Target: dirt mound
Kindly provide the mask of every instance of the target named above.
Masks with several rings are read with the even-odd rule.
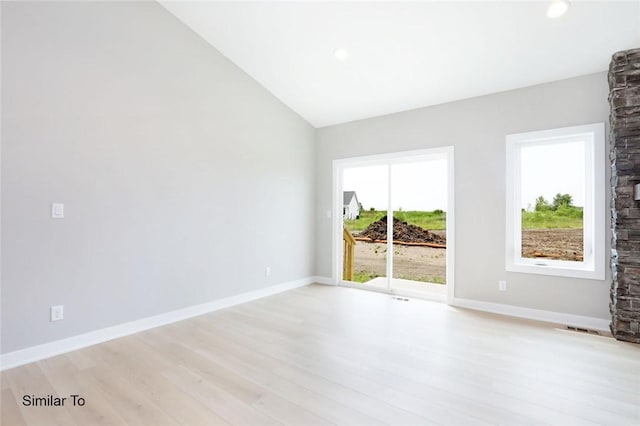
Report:
[[[446,238],[415,225],[404,222],[394,217],[393,228],[393,237],[394,241],[398,241],[410,243],[423,243],[446,244]],[[387,215],[379,220],[370,224],[363,232],[359,234],[359,237],[366,237],[375,240],[387,240]]]

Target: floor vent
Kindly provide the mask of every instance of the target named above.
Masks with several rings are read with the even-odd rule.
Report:
[[[566,329],[572,331],[588,334],[596,335],[600,335],[600,332],[598,331],[585,328],[570,326],[566,326]]]
[[[394,296],[393,299],[401,301],[407,301],[408,303],[409,299],[407,298],[406,298]]]

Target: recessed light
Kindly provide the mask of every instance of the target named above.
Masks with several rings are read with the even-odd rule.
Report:
[[[334,53],[335,58],[341,61],[348,59],[349,55],[348,51],[346,49],[342,48],[339,48],[335,50]]]
[[[557,18],[565,14],[569,8],[569,4],[568,0],[553,0],[549,6],[547,12],[547,16],[550,18]]]

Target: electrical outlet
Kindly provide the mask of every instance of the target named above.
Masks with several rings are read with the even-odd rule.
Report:
[[[51,205],[51,218],[58,219],[64,218],[64,204],[60,203],[54,203],[52,204]]]
[[[503,280],[499,280],[498,283],[499,291],[507,291],[507,282]]]
[[[63,319],[63,305],[55,305],[57,306],[52,306],[50,312],[50,321],[58,321]]]
[[[271,267],[269,266],[268,265],[265,269],[265,276],[267,277],[271,276]]]

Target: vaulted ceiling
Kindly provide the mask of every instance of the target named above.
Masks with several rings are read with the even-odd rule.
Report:
[[[548,1],[513,1],[335,2],[222,2],[160,1],[167,9],[314,126],[319,127],[553,81],[606,70],[612,54],[616,51],[640,46],[640,1],[574,1],[565,16],[553,20],[546,16]],[[348,58],[341,61],[334,56],[339,48],[347,50]]]

